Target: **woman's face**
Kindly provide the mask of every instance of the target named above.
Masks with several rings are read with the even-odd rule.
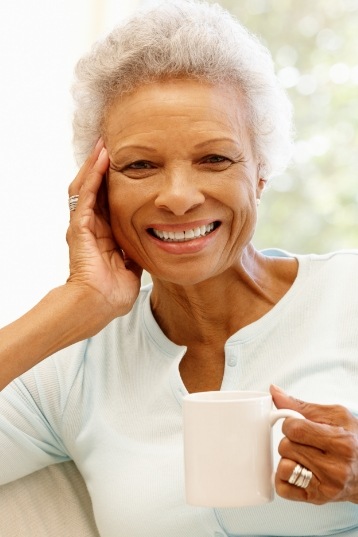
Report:
[[[108,174],[108,192],[111,223],[115,239],[127,255],[157,278],[184,285],[194,284],[224,272],[237,262],[242,251],[251,239],[256,221],[256,198],[260,196],[265,182],[258,177],[258,164],[252,151],[243,102],[235,89],[222,85],[211,85],[191,80],[172,80],[145,85],[133,93],[120,98],[108,110],[104,125],[104,136],[110,159],[110,168]]]

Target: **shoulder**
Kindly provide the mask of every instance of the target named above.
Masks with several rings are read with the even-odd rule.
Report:
[[[334,312],[335,311],[337,315],[341,313],[342,317],[356,316],[358,305],[358,287],[355,282],[358,274],[358,250],[343,250],[320,255],[312,254],[305,256],[297,256],[303,277],[300,278],[301,290],[305,296],[309,295],[311,303],[314,302],[320,307],[321,311],[325,310]]]
[[[289,296],[294,296],[300,301],[312,304],[312,302],[322,305],[327,302],[336,306],[341,303],[355,311],[358,307],[358,287],[355,283],[358,272],[358,250],[353,249],[336,251],[324,254],[295,254],[287,251],[276,249],[262,250],[263,254],[271,257],[284,258],[295,258],[298,263],[298,273],[293,286],[294,293]]]
[[[351,249],[335,251],[324,254],[297,254],[284,250],[276,248],[271,248],[262,250],[261,253],[266,256],[280,258],[296,258],[301,265],[308,265],[315,270],[320,270],[324,269],[329,270],[354,270],[358,264],[358,250],[354,249]]]
[[[123,344],[130,346],[132,341],[140,340],[137,336],[143,328],[143,311],[149,301],[151,289],[151,284],[142,288],[132,309],[127,315],[115,319],[94,337],[77,343],[61,350],[46,359],[14,381],[13,386],[19,394],[20,392],[31,399],[47,413],[50,409],[42,407],[49,405],[56,407],[56,411],[64,412],[69,398],[73,394],[80,393],[89,378],[107,376],[111,370],[111,366],[123,352]]]
[[[320,255],[312,254],[305,256],[296,256],[300,262],[306,262],[310,266],[310,270],[314,273],[319,273],[323,278],[324,274],[328,277],[335,277],[338,279],[337,283],[344,277],[355,274],[358,269],[358,250],[342,250]]]

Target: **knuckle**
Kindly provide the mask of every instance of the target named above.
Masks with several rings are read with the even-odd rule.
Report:
[[[328,499],[317,496],[315,496],[311,498],[309,496],[308,500],[309,502],[315,505],[322,505],[326,504],[329,500]]]
[[[351,460],[356,460],[358,455],[358,439],[356,435],[348,431],[343,431],[338,440],[338,446],[340,454],[346,459]]]
[[[334,405],[333,410],[334,414],[339,418],[342,423],[350,422],[352,418],[352,415],[349,410],[345,407],[341,405]]]
[[[278,451],[281,457],[284,457],[290,453],[290,449],[291,443],[287,437],[284,437],[280,442],[278,447]]]
[[[66,238],[67,244],[68,244],[72,243],[74,239],[79,233],[81,228],[80,224],[77,219],[72,218],[69,226],[66,233]]]
[[[354,420],[353,416],[347,408],[342,405],[328,405],[326,409],[325,423],[329,425],[338,426],[348,426],[352,424]]]
[[[352,475],[352,470],[350,466],[348,465],[343,465],[340,470],[339,475],[338,484],[336,488],[340,492],[345,485],[351,481]]]
[[[330,484],[325,486],[324,489],[324,496],[326,499],[326,501],[336,501],[340,498],[342,491],[342,486],[337,482],[333,483],[331,482]]]
[[[344,440],[344,442],[342,442],[342,447],[345,452],[346,455],[350,458],[356,458],[358,450],[358,441],[357,436],[350,432],[346,432]]]
[[[302,420],[290,418],[285,420],[282,430],[287,437],[292,440],[297,440],[301,439],[304,433],[305,421],[306,420]]]

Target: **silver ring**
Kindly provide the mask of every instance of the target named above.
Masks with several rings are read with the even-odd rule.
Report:
[[[70,212],[73,211],[77,210],[76,209],[79,197],[79,195],[73,195],[68,198],[68,203]]]
[[[309,470],[301,465],[297,464],[294,469],[288,481],[291,484],[305,489],[308,487],[313,476],[313,473]]]

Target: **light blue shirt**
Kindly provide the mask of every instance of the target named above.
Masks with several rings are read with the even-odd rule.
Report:
[[[151,313],[150,300],[151,286],[144,287],[130,314],[115,320],[95,337],[63,350],[40,364],[7,387],[0,395],[0,485],[53,463],[73,459],[85,479],[92,501],[99,532],[104,537],[144,537],[307,536],[329,535],[358,536],[358,505],[346,502],[317,506],[275,498],[274,502],[259,506],[231,509],[212,509],[187,506],[184,495],[182,428],[182,398],[187,392],[179,373],[179,363],[186,349],[171,342],[160,329]],[[358,251],[319,256],[298,256],[299,266],[298,276],[289,291],[265,316],[233,335],[225,345],[225,367],[222,390],[243,389],[266,390],[274,382],[296,397],[312,402],[343,404],[358,416]],[[276,452],[281,435],[280,427],[275,426],[274,443]]]

